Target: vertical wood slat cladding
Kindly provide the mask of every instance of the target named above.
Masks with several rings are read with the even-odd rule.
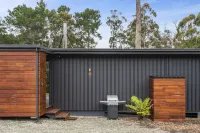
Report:
[[[36,116],[36,64],[35,66],[36,60],[36,52],[0,52],[0,117],[32,117]],[[43,115],[46,107],[46,101],[44,100],[46,97],[46,62],[46,57],[45,53],[41,52],[39,52],[39,116]],[[43,86],[41,88],[40,83],[43,82]]]
[[[40,52],[39,55],[39,83],[38,81],[39,85],[39,116],[45,115],[44,114],[46,110],[46,54],[42,52]]]
[[[152,99],[153,104],[152,115],[152,119],[155,121],[184,121],[185,119],[185,113],[186,108],[185,97],[185,79],[183,78],[151,78],[150,81],[150,96]]]

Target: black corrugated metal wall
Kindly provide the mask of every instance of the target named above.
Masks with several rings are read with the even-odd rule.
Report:
[[[100,100],[106,100],[106,96],[109,94],[115,94],[119,96],[119,100],[124,100],[129,101],[129,99],[132,95],[136,95],[140,98],[145,98],[149,96],[149,76],[182,76],[186,77],[187,83],[186,89],[187,95],[186,99],[187,107],[187,112],[200,112],[200,85],[199,81],[200,67],[200,61],[199,57],[192,56],[188,57],[168,56],[154,56],[118,55],[101,55],[80,56],[72,56],[56,58],[50,60],[50,104],[63,110],[72,111],[99,111],[104,110],[103,105],[98,104]],[[91,69],[91,74],[87,74],[90,67]],[[121,111],[125,109],[124,107],[121,107]]]

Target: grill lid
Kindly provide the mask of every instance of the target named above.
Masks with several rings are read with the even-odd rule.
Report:
[[[118,100],[118,96],[116,95],[107,95],[107,101],[100,101],[101,104],[112,105],[116,105],[123,104],[127,101],[120,101]]]
[[[107,101],[118,101],[118,96],[116,95],[107,95]]]

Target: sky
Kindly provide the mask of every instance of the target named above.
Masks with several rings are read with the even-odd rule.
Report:
[[[102,24],[99,30],[102,36],[102,40],[97,40],[98,44],[97,43],[97,48],[108,48],[109,46],[110,29],[109,28],[106,24],[106,18],[111,15],[110,14],[110,10],[114,10],[115,9],[121,12],[128,20],[127,24],[124,25],[126,25],[134,18],[131,16],[135,14],[136,7],[135,2],[137,0],[44,0],[47,5],[48,9],[56,9],[61,5],[65,5],[71,8],[71,13],[77,12],[84,11],[84,9],[89,8],[95,9],[100,11]],[[175,32],[175,28],[174,23],[178,23],[181,19],[187,16],[192,13],[197,14],[200,10],[200,0],[141,0],[141,4],[148,2],[152,8],[157,12],[157,16],[154,20],[159,24],[161,32],[165,27]],[[25,4],[30,7],[34,7],[39,0],[0,0],[0,17],[3,17],[7,15],[8,13],[7,14],[8,9],[12,9],[18,5]]]

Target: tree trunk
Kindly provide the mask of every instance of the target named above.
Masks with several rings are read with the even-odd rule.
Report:
[[[135,48],[141,48],[141,11],[140,0],[136,0],[136,37],[135,44]]]
[[[63,48],[67,48],[67,23],[63,23]]]
[[[90,48],[90,44],[89,41],[90,35],[88,31],[88,39],[87,37],[88,45],[88,50]]]

